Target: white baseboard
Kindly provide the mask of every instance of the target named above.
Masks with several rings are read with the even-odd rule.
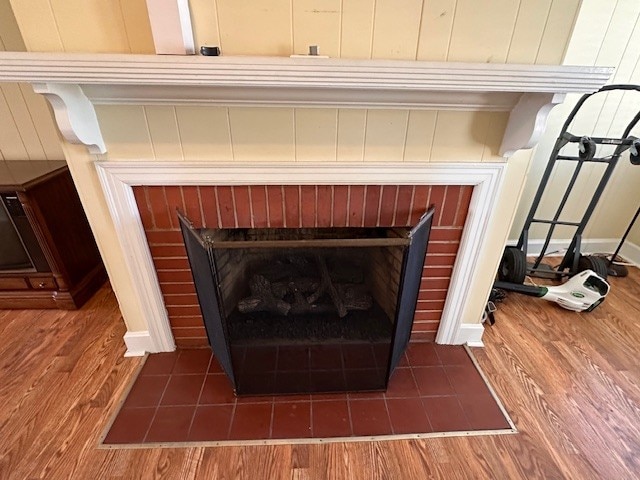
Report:
[[[482,337],[484,332],[484,328],[483,324],[462,324],[455,339],[454,343],[458,345],[466,344],[471,347],[485,347],[482,341]]]
[[[626,242],[623,246],[621,250],[619,255],[633,264],[640,269],[640,246],[630,242]],[[615,250],[615,247],[609,251],[612,252]],[[616,245],[617,248],[617,242]]]
[[[582,251],[584,254],[605,253],[613,254],[619,243],[620,239],[584,239],[582,242]],[[640,246],[627,241],[621,249],[620,254],[624,259],[640,268]],[[547,249],[548,256],[562,256],[571,243],[571,239],[559,239],[551,241]],[[527,253],[530,255],[538,255],[540,252],[544,243],[544,239],[530,239],[528,243],[528,249]],[[507,245],[516,245],[518,240],[509,240]]]
[[[137,331],[133,332],[126,332],[123,338],[127,347],[127,350],[123,356],[127,357],[144,356],[148,352],[154,352],[153,342],[149,331]]]

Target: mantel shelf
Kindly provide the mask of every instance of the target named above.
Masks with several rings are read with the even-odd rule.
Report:
[[[87,144],[93,152],[106,152],[93,106],[97,104],[147,104],[353,108],[382,108],[510,111],[511,117],[502,150],[507,157],[520,148],[530,148],[536,141],[551,106],[561,102],[567,93],[584,93],[596,91],[607,81],[614,69],[602,67],[423,62],[418,61],[328,59],[324,58],[167,56],[118,54],[72,54],[0,52],[0,81],[30,83],[52,103],[61,132],[70,142]]]

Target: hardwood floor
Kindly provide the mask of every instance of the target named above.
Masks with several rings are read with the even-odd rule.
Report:
[[[640,476],[640,362],[637,355],[640,342],[640,272],[635,268],[627,279],[611,279],[612,290],[606,302],[591,314],[574,314],[539,299],[512,294],[499,308],[496,325],[485,332],[486,348],[473,351],[521,433],[488,437],[458,437],[405,441],[371,442],[341,444],[109,450],[97,448],[98,438],[142,359],[122,357],[124,327],[111,291],[105,287],[80,311],[0,311],[0,406],[0,479],[204,478],[219,479],[342,478],[356,479],[471,478],[522,478],[631,479]]]

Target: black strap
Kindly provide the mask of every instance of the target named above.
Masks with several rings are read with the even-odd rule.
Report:
[[[497,309],[496,304],[502,301],[506,298],[507,292],[501,289],[493,288],[490,293],[489,300],[485,308],[485,313],[483,319],[483,321],[487,323],[491,326],[495,324],[495,315],[494,313]]]

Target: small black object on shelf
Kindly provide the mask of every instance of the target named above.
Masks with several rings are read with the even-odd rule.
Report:
[[[206,56],[220,56],[221,52],[219,47],[217,46],[202,46],[201,45],[200,50],[201,55]]]

